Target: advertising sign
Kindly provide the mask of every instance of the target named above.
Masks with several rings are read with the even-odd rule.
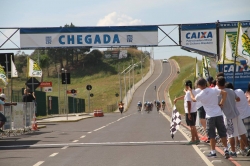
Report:
[[[127,58],[127,50],[107,50],[109,51],[104,51],[104,57],[107,59],[118,59]]]
[[[152,46],[158,46],[158,26],[152,25],[154,26],[119,26],[97,27],[86,27],[48,28],[20,28],[20,42],[21,48],[36,48],[43,47],[41,48],[50,47],[74,47],[78,46],[95,47],[101,47],[106,46],[104,47],[117,46],[145,46],[143,45]]]
[[[191,48],[215,54],[217,53],[216,48],[216,24],[214,23],[207,23],[205,24],[185,24],[181,25],[181,45],[185,47]]]
[[[248,87],[248,83],[250,82],[250,68],[243,64],[241,65],[236,65],[235,79],[234,84],[234,88],[237,89],[243,89],[241,90],[246,91]],[[225,78],[227,82],[233,83],[234,68],[234,64],[224,64],[224,72]],[[222,71],[223,71],[223,65],[219,65],[219,70]],[[243,61],[242,63],[244,63]]]
[[[39,86],[40,87],[52,87],[52,82],[41,82]]]

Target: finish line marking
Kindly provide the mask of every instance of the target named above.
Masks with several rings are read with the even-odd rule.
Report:
[[[155,145],[159,144],[164,145],[162,144],[169,145],[187,145],[185,144],[189,142],[185,140],[183,141],[154,141],[136,142],[112,142],[94,143],[72,143],[54,144],[45,144],[27,145],[18,145],[4,146],[0,146],[0,148],[15,148],[28,147],[32,148],[33,146],[34,148],[41,147],[63,147],[67,146],[68,147],[73,146],[96,145],[130,145]]]

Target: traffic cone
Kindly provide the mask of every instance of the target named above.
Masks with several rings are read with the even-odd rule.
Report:
[[[36,115],[34,113],[33,117],[32,130],[35,130],[33,131],[38,130],[37,125],[36,119]]]

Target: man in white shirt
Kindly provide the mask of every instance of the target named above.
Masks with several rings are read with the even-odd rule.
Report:
[[[216,157],[215,145],[216,143],[215,139],[216,135],[215,129],[217,129],[219,135],[223,144],[224,148],[224,153],[225,158],[229,158],[229,152],[227,148],[227,138],[226,130],[223,119],[222,112],[220,107],[224,104],[227,94],[225,91],[215,88],[208,88],[207,86],[207,82],[204,78],[200,78],[197,82],[197,86],[201,89],[201,92],[195,96],[195,94],[193,93],[191,88],[187,89],[190,91],[191,98],[194,102],[199,101],[201,102],[206,112],[206,130],[207,134],[210,139],[210,143],[211,151],[208,155],[208,157]],[[222,94],[222,98],[219,104],[218,100],[218,95]]]
[[[250,128],[249,124],[250,120],[250,107],[249,107],[247,99],[244,93],[241,89],[236,89],[235,91],[234,88],[234,87],[232,83],[228,83],[228,81],[225,85],[225,88],[233,89],[235,93],[240,99],[240,101],[236,102],[236,107],[239,112],[239,118],[242,119],[243,123],[243,126],[241,121],[239,125],[238,123],[237,125],[242,126],[240,127],[243,128],[244,132],[241,133],[243,133],[247,132],[249,138]],[[250,149],[248,144],[246,135],[244,134],[243,134],[241,139],[240,140],[240,145],[241,151],[240,149],[240,154],[249,156],[250,154]],[[237,136],[241,134],[237,130],[238,134]],[[235,125],[236,125],[236,124],[232,124]],[[246,129],[246,131],[244,130]],[[234,136],[236,136],[235,134]],[[245,126],[245,129],[244,128]]]
[[[189,80],[188,79],[185,83],[185,87],[184,91],[186,91],[186,93],[185,95],[175,99],[174,102],[175,103],[178,101],[176,100],[184,99],[184,105],[186,121],[187,125],[190,126],[192,138],[188,145],[197,144],[200,142],[197,132],[195,124],[196,122],[197,111],[196,108],[196,103],[191,100],[190,92],[188,91],[187,91],[189,87],[192,88],[192,82]],[[195,92],[193,89],[192,91],[195,93]]]

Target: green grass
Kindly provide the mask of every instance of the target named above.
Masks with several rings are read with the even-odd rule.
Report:
[[[174,81],[170,88],[169,92],[170,98],[173,104],[174,104],[173,101],[175,97],[178,97],[186,94],[183,92],[184,88],[184,83],[186,80],[190,80],[193,82],[194,82],[194,78],[195,62],[195,58],[190,57],[186,56],[174,56],[169,59],[174,59],[178,63],[180,68],[180,72],[178,76]],[[184,104],[183,100],[178,100],[176,104],[176,107],[182,115],[185,111],[184,110]],[[215,76],[216,71],[217,70],[213,68],[209,68],[209,71],[211,76]],[[201,63],[202,62],[198,61],[199,68],[201,69]]]

